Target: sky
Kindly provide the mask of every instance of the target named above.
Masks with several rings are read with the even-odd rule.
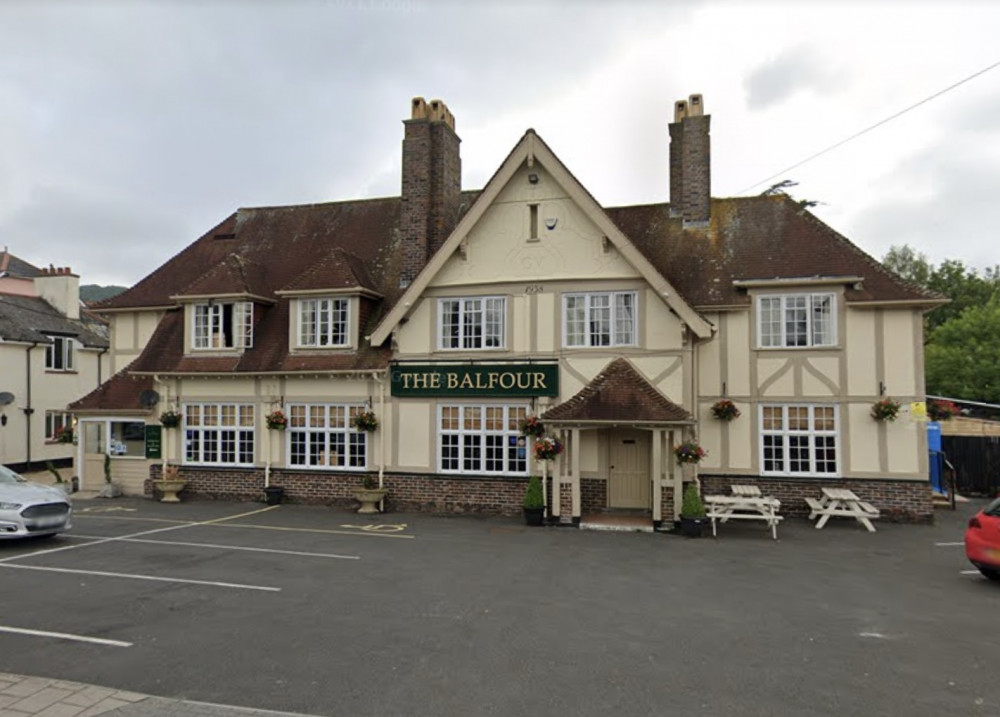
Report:
[[[878,260],[893,246],[908,245],[935,265],[953,259],[979,271],[1000,264],[1000,4],[986,0],[895,0],[674,2],[355,0],[4,0],[0,4],[0,247],[38,266],[70,266],[84,284],[134,284],[240,207],[287,205],[399,195],[402,131],[412,97],[441,98],[453,112],[461,139],[463,189],[481,189],[528,127],[534,129],[602,206],[668,201],[668,129],[674,101],[700,92],[711,118],[713,197],[756,195],[782,179],[799,183],[788,190],[795,198],[819,202],[811,211]],[[855,135],[853,139],[795,168],[789,168]]]

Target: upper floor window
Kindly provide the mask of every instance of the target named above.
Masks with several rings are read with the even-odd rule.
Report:
[[[565,294],[563,298],[565,346],[574,347],[629,346],[637,344],[636,323],[636,309],[637,297],[634,291],[612,292]]]
[[[836,306],[834,293],[802,294],[770,295],[758,297],[758,345],[762,348],[835,346],[836,342]]]
[[[345,298],[319,298],[315,299],[298,299],[299,335],[299,345],[307,347],[344,346],[350,344],[349,329],[349,300]]]
[[[478,298],[439,299],[439,349],[480,349],[503,348],[505,344],[505,330],[506,302],[504,297],[482,297]]]
[[[67,337],[51,336],[52,343],[46,346],[45,361],[45,365],[46,369],[58,371],[70,371],[74,369],[74,339]]]
[[[214,302],[194,305],[192,343],[193,349],[242,349],[251,348],[253,344],[253,302]]]

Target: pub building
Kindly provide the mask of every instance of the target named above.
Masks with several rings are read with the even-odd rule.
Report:
[[[596,516],[629,515],[654,528],[677,520],[684,482],[699,479],[705,492],[725,491],[733,483],[754,484],[781,500],[784,514],[804,513],[821,486],[848,487],[893,520],[928,521],[933,513],[924,425],[908,408],[924,401],[922,319],[941,299],[903,281],[783,193],[720,199],[710,197],[710,119],[698,94],[676,103],[663,165],[665,203],[603,208],[533,129],[525,131],[483,189],[463,191],[456,121],[443,101],[414,98],[403,129],[401,196],[293,206],[240,208],[131,288],[98,307],[110,323],[113,377],[71,407],[79,424],[77,460],[83,488],[100,487],[108,454],[112,477],[128,494],[152,494],[165,470],[185,483],[181,498],[261,499],[265,486],[284,488],[285,500],[349,506],[365,476],[388,490],[383,508],[393,511],[517,514],[529,475],[544,475],[548,521],[581,526]],[[548,460],[536,460],[535,437],[521,430],[531,416],[565,449]],[[888,395],[905,407],[898,421],[875,421],[870,406]],[[680,464],[674,449],[692,441],[707,453],[698,465]]]

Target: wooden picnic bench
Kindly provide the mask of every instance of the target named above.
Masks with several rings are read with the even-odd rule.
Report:
[[[810,520],[817,519],[816,528],[822,529],[830,517],[850,517],[855,519],[859,522],[870,532],[877,532],[870,520],[880,518],[880,511],[870,503],[863,501],[851,491],[845,488],[821,488],[822,496],[818,499],[806,497],[805,500],[811,511],[809,516]]]
[[[724,523],[732,519],[755,520],[762,520],[771,528],[773,538],[777,540],[777,525],[784,518],[776,513],[781,505],[777,499],[761,496],[758,489],[757,495],[706,495],[704,499],[707,507],[706,514],[710,519],[712,524],[713,536],[717,536],[717,523]]]

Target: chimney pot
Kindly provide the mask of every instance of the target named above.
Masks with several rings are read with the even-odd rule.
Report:
[[[703,98],[701,94],[693,94],[689,96],[690,116],[703,116],[704,112],[703,102]]]
[[[412,100],[411,119],[427,119],[427,106],[423,97],[414,97]]]
[[[687,115],[688,106],[686,100],[680,100],[675,103],[674,114],[674,122],[681,122]]]

